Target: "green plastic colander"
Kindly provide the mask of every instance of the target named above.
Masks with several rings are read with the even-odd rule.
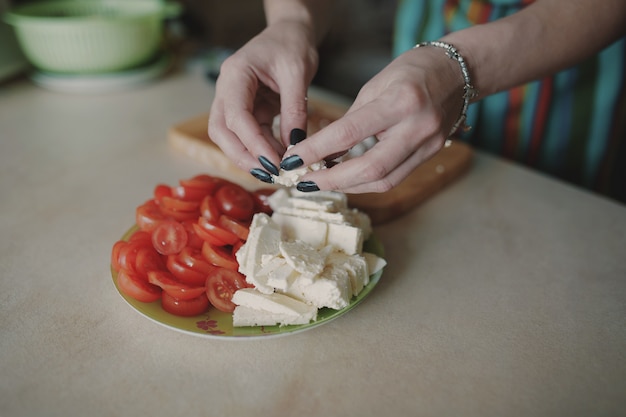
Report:
[[[115,72],[138,66],[151,60],[156,56],[161,46],[164,19],[176,16],[180,11],[178,4],[154,0],[60,0],[25,4],[9,10],[4,16],[4,20],[14,27],[19,44],[28,60],[37,68],[45,71],[82,74]]]

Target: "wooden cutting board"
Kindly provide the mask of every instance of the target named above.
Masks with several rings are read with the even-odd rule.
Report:
[[[451,145],[441,149],[438,153],[415,169],[404,181],[390,191],[383,193],[348,194],[350,205],[367,213],[375,226],[397,218],[420,204],[466,172],[471,164],[473,151],[466,143],[452,141]],[[224,177],[236,182],[249,189],[267,188],[268,184],[258,181],[247,172],[241,170],[225,156],[207,134],[208,114],[202,114],[172,127],[168,134],[169,144],[175,149],[194,159],[210,166],[212,172],[220,173]],[[309,103],[309,114],[308,133],[311,134],[342,116],[348,108],[324,101],[310,98]]]

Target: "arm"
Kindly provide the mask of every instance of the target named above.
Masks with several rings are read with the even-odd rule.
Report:
[[[208,129],[209,135],[231,160],[235,161],[239,167],[247,171],[261,166],[258,159],[261,155],[278,166],[292,129],[306,129],[307,117],[306,95],[310,83],[317,69],[318,62],[317,45],[325,33],[328,25],[324,16],[331,4],[330,0],[265,0],[267,27],[223,63],[216,85],[216,93],[211,109]],[[272,133],[272,120],[280,112],[282,144],[275,140]]]
[[[464,55],[470,66],[474,83],[483,97],[557,72],[575,64],[593,55],[626,33],[626,0],[538,0],[517,13],[489,24],[476,26],[447,35],[442,40],[455,45]]]
[[[387,191],[406,177],[414,168],[439,150],[459,115],[462,104],[463,81],[458,63],[448,58],[440,48],[425,47],[408,51],[397,58],[365,85],[344,117],[286,152],[285,158],[298,154],[304,166],[347,150],[369,136],[376,135],[379,140],[378,144],[362,156],[336,165],[332,168],[307,174],[302,180],[309,183],[307,188],[333,189],[354,193]],[[440,40],[455,45],[467,62],[474,87],[478,89],[480,98],[553,73],[579,62],[597,52],[626,32],[626,0],[538,0],[518,13],[497,21],[449,34]]]

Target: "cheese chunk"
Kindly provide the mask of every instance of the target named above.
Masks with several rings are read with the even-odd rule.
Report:
[[[382,270],[387,263],[386,260],[372,253],[364,252],[363,256],[367,262],[369,275],[372,275]]]
[[[237,291],[233,294],[232,302],[236,305],[235,311],[233,313],[233,325],[238,326],[260,325],[287,324],[304,324],[317,319],[317,309],[312,306],[285,295],[277,293],[265,294],[259,292],[251,288],[245,288]]]
[[[327,229],[328,229],[327,223],[297,216],[276,212],[272,215],[272,219],[281,227],[283,239],[288,240],[299,240],[307,243],[316,248],[321,248],[326,246]]]
[[[363,246],[363,232],[360,228],[344,224],[336,224],[328,223],[327,244],[333,246],[349,255],[361,253]]]
[[[304,302],[311,304],[317,308],[321,308],[326,307],[338,310],[347,307],[353,295],[349,274],[346,269],[331,264],[326,266],[322,274],[317,277],[311,282],[302,276],[297,278],[294,282],[284,293]]]
[[[352,294],[354,296],[358,295],[369,282],[369,275],[367,262],[363,256],[357,255],[346,255],[345,253],[337,252],[333,252],[327,258],[327,262],[334,265],[338,268],[344,268],[347,272],[350,279]]]
[[[300,241],[281,241],[279,244],[279,249],[281,254],[285,259],[287,264],[302,275],[309,278],[317,276],[324,270],[326,259],[326,252],[318,250],[312,246]]]

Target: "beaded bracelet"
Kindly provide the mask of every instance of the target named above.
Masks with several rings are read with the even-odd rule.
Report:
[[[465,123],[467,116],[467,110],[471,100],[477,97],[479,94],[478,90],[474,88],[471,82],[469,71],[464,59],[455,47],[447,43],[439,41],[432,41],[428,42],[423,42],[414,46],[414,50],[416,48],[427,46],[432,46],[444,49],[448,57],[457,61],[460,67],[464,81],[463,106],[459,117],[448,135],[452,136],[459,128],[463,124],[463,131],[468,131],[472,128]]]

